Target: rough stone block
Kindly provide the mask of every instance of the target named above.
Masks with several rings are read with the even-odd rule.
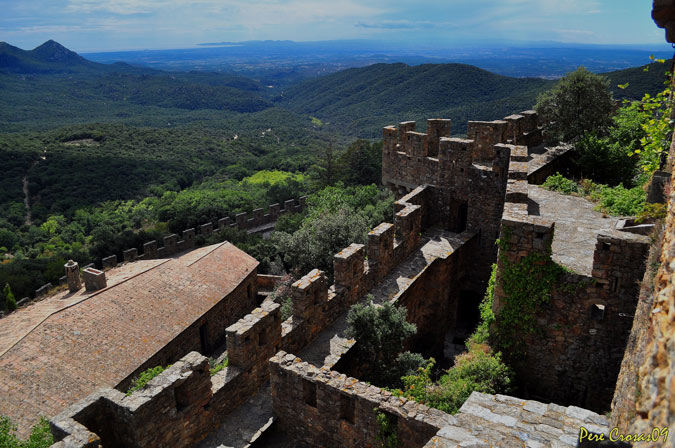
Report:
[[[136,248],[132,248],[127,250],[123,251],[123,256],[124,262],[133,262],[137,260],[138,256],[138,251]]]
[[[107,285],[106,279],[105,272],[92,268],[86,268],[83,272],[83,277],[86,291],[96,291],[105,288]]]
[[[170,255],[176,253],[178,249],[177,246],[178,239],[178,235],[174,234],[163,236],[163,240],[165,252],[166,255]]]
[[[117,259],[116,255],[111,255],[111,256],[103,258],[101,261],[103,269],[111,269],[117,266]]]
[[[202,235],[207,236],[211,235],[213,232],[213,223],[209,222],[209,223],[202,224],[200,227],[200,231]]]
[[[157,246],[158,248],[157,242],[153,240],[153,241],[148,242],[143,244],[143,249],[144,259],[146,260],[153,259],[157,258]]]

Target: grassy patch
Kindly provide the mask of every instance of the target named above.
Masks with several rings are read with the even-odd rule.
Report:
[[[572,180],[566,178],[558,173],[548,177],[542,186],[547,189],[553,191],[557,191],[563,194],[573,195],[584,197],[597,204],[595,210],[614,216],[637,216],[643,214],[646,208],[645,201],[646,197],[646,193],[642,187],[625,188],[622,184],[612,187],[585,179],[578,183]]]
[[[30,436],[27,440],[21,440],[17,438],[15,434],[16,426],[12,424],[8,417],[0,416],[0,447],[7,448],[45,448],[51,446],[54,442],[53,437],[50,430],[49,421],[44,417],[32,428]]]
[[[138,377],[133,380],[131,385],[125,394],[128,396],[134,392],[143,389],[148,383],[151,380],[170,367],[171,365],[165,366],[157,366],[146,370],[141,373]]]
[[[213,361],[210,360],[211,367],[210,368],[210,375],[213,376],[222,370],[229,365],[229,360],[226,356],[220,363],[215,363],[215,360]]]

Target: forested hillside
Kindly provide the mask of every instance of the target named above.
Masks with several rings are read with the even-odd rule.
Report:
[[[69,257],[85,264],[144,242],[204,222],[337,185],[331,199],[347,193],[338,186],[379,183],[381,142],[360,140],[354,143],[355,137],[379,138],[382,126],[405,120],[423,120],[430,117],[452,118],[454,135],[463,133],[467,120],[493,120],[534,106],[539,93],[555,85],[554,81],[530,78],[510,78],[462,64],[419,65],[383,64],[340,72],[294,85],[282,93],[256,80],[233,74],[197,72],[172,73],[120,64],[92,63],[52,41],[28,52],[0,42],[0,184],[0,289],[7,283],[19,297],[30,296],[42,283],[56,281],[63,273],[63,264]],[[239,234],[225,235],[264,263],[260,269],[299,269],[321,254],[296,254],[287,259],[296,238],[309,238],[319,226],[323,236],[333,231],[345,237],[345,225],[367,229],[371,219],[343,216],[337,224],[333,218],[301,225],[301,217],[284,221],[280,227],[288,235],[274,244]],[[653,64],[647,72],[639,68],[610,73],[610,84],[617,98],[635,98],[661,91],[666,64]],[[365,202],[380,210],[370,217],[382,215],[376,188]],[[342,239],[330,243],[339,246]]]
[[[376,64],[368,67],[351,69],[300,83],[288,89],[276,100],[279,105],[298,113],[313,115],[332,125],[331,129],[360,137],[379,137],[383,126],[405,120],[423,120],[431,116],[449,118],[453,120],[454,133],[465,133],[467,120],[495,120],[519,111],[532,108],[539,94],[555,85],[555,81],[532,78],[514,78],[494,74],[476,67],[460,64],[429,64],[414,66],[400,64]],[[640,67],[608,73],[610,84],[617,98],[640,99],[644,93],[654,94],[662,89],[666,70],[671,66],[667,64],[650,64],[651,69],[646,72]],[[621,91],[616,85],[627,83],[628,87]]]

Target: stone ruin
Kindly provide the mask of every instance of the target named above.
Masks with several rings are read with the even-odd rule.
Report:
[[[359,370],[350,360],[350,349],[359,341],[347,341],[335,350],[334,327],[341,322],[351,304],[362,302],[367,293],[407,308],[408,318],[418,326],[417,344],[431,347],[457,325],[466,293],[483,294],[492,262],[498,261],[498,278],[505,260],[513,263],[534,252],[551,259],[557,221],[538,212],[534,184],[565,166],[569,148],[543,148],[535,114],[530,111],[495,122],[470,122],[468,139],[451,138],[449,120],[429,120],[426,134],[415,132],[414,122],[384,129],[383,182],[398,194],[394,223],[382,223],[370,232],[367,245],[352,244],[334,256],[335,282],[330,286],[324,273],[315,269],[292,285],[292,316],[282,323],[279,305],[269,300],[227,329],[228,367],[211,377],[205,357],[193,351],[150,382],[147,388],[127,396],[115,389],[99,391],[50,420],[57,447],[127,446],[197,446],[250,397],[270,386],[274,420],[289,434],[309,446],[356,447],[375,445],[379,433],[375,410],[387,417],[404,447],[508,446],[577,446],[580,427],[597,434],[609,434],[608,418],[578,406],[602,407],[610,401],[630,327],[638,296],[636,283],[641,279],[649,240],[643,235],[611,229],[596,232],[590,272],[568,272],[536,319],[549,330],[544,337],[524,337],[530,356],[518,369],[518,376],[537,401],[507,396],[474,393],[455,416],[389,394],[341,372]],[[331,340],[330,355],[317,357],[315,347]],[[504,292],[498,287],[495,293],[495,312],[503,305]],[[498,236],[509,242],[497,253],[495,242]],[[669,226],[675,220],[672,199]],[[309,363],[302,359],[291,353],[305,353]],[[589,352],[602,353],[589,361]],[[541,401],[566,403],[567,407]]]

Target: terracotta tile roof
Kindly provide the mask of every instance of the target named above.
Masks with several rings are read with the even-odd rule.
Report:
[[[0,415],[8,415],[19,428],[19,434],[25,436],[40,415],[50,417],[99,388],[115,386],[233,290],[257,267],[257,261],[231,244],[223,243],[198,249],[176,258],[129,264],[107,272],[108,288],[91,293],[60,294],[0,320]]]

